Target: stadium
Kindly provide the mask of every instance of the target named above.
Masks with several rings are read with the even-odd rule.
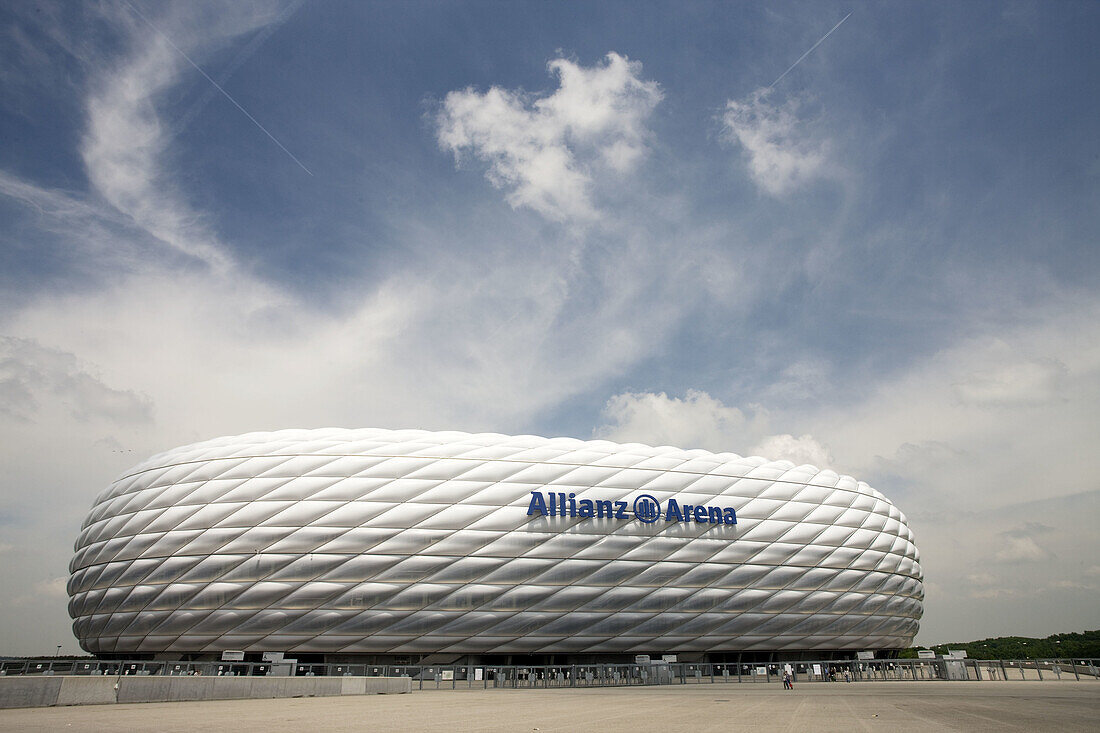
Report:
[[[210,660],[231,649],[257,660],[266,651],[317,662],[418,663],[584,663],[626,661],[637,654],[678,654],[680,659],[706,662],[842,658],[864,650],[887,652],[911,645],[922,614],[923,591],[919,555],[905,517],[883,494],[847,475],[760,457],[566,438],[376,429],[314,429],[257,433],[214,439],[160,453],[129,470],[96,498],[75,545],[68,588],[74,632],[84,649],[102,658]]]

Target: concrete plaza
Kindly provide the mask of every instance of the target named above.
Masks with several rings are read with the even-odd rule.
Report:
[[[790,693],[775,685],[713,684],[659,687],[513,690],[436,690],[397,695],[135,704],[0,710],[0,731],[40,731],[73,730],[122,732],[155,730],[159,732],[215,730],[293,730],[538,731],[542,733],[561,731],[804,731],[814,733],[833,731],[1010,731],[1022,730],[1100,731],[1100,681],[1075,682],[899,682],[799,685]]]

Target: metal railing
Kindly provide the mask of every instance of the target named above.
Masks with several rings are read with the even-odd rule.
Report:
[[[767,684],[781,682],[786,673],[794,684],[879,681],[966,680],[997,681],[1030,680],[1044,681],[1100,680],[1100,659],[992,660],[956,659],[811,661],[744,664],[730,663],[670,663],[561,665],[393,665],[221,662],[125,661],[78,659],[40,659],[0,660],[0,675],[25,675],[294,676],[354,676],[411,677],[415,689],[500,688],[519,689],[562,687],[599,687],[733,683]]]

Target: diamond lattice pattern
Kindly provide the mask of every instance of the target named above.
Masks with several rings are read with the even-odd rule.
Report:
[[[922,613],[923,587],[918,553],[904,516],[888,499],[865,483],[834,472],[735,454],[561,438],[375,429],[319,429],[255,433],[207,441],[154,456],[116,481],[96,499],[76,544],[68,588],[75,635],[89,652],[217,651],[226,649],[339,653],[543,653],[886,648],[910,645]],[[688,504],[735,507],[739,524],[724,525],[608,519],[527,516],[531,491],[574,493],[579,498],[632,501],[640,492]]]

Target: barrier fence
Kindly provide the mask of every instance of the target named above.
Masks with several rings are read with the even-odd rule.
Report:
[[[0,675],[321,676],[411,677],[414,689],[594,687],[612,686],[735,683],[764,684],[781,682],[786,673],[794,684],[879,681],[966,680],[1006,681],[1021,680],[1054,681],[1100,680],[1100,659],[992,660],[938,658],[920,659],[775,662],[750,664],[726,663],[675,663],[564,665],[392,665],[219,662],[128,661],[73,659],[28,659],[0,661]]]

